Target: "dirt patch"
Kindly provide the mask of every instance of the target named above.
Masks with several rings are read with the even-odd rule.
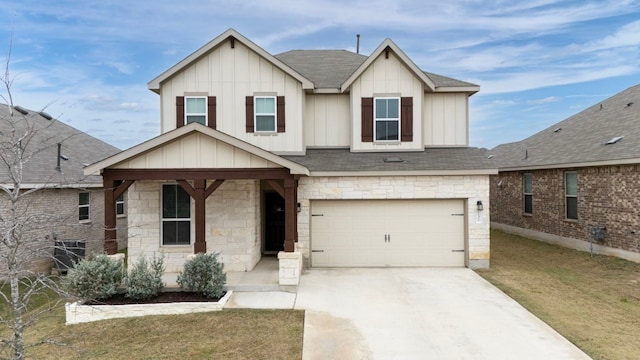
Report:
[[[146,300],[139,300],[128,298],[123,294],[118,294],[106,299],[85,302],[86,305],[115,305],[138,304],[170,303],[177,302],[217,302],[221,298],[210,298],[198,293],[190,292],[174,291],[176,292],[162,292],[159,296]]]

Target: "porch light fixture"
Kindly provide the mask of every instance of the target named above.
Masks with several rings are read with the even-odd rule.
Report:
[[[478,211],[482,211],[483,209],[483,205],[481,200],[478,200],[477,203],[477,209]]]
[[[299,201],[297,204],[297,212],[301,212],[301,204]]]

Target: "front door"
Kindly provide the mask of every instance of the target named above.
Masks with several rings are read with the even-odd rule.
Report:
[[[276,192],[270,191],[265,193],[265,242],[264,253],[276,253],[284,250],[285,228],[285,204],[284,199]]]

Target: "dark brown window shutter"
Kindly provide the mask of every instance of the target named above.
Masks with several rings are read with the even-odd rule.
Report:
[[[207,99],[207,107],[208,105],[207,113],[208,117],[207,122],[208,120],[208,126],[213,129],[216,129],[216,97],[214,96],[209,96]]]
[[[254,131],[254,97],[252,96],[246,96],[246,132],[251,133],[255,132]]]
[[[278,96],[277,99],[277,133],[281,133],[285,132],[285,97],[283,96]]]
[[[373,124],[374,120],[373,107],[373,97],[368,97],[366,98],[361,98],[361,128],[362,126],[361,135],[361,142],[373,142]]]
[[[181,127],[185,124],[184,119],[184,96],[177,96],[176,99],[176,128],[180,128]]]
[[[406,142],[413,141],[413,104],[412,97],[401,97],[401,141]]]

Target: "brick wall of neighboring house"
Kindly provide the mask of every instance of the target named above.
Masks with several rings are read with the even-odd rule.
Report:
[[[589,242],[591,225],[606,226],[604,241],[598,244],[610,247],[640,253],[640,165],[622,165],[566,169],[502,172],[498,175],[491,176],[491,216],[492,222]],[[578,202],[578,220],[565,220],[565,207],[564,174],[567,170],[577,172],[578,186],[577,196]],[[523,176],[526,172],[532,174],[533,211],[531,215],[523,215]]]
[[[90,194],[90,219],[86,221],[79,221],[78,209],[79,193],[85,190],[71,189],[42,189],[30,194],[20,202],[20,213],[19,218],[23,223],[24,239],[29,239],[32,249],[25,249],[25,256],[37,258],[36,267],[43,270],[50,265],[50,260],[42,254],[35,255],[33,248],[43,249],[45,254],[53,254],[53,240],[54,234],[60,240],[86,240],[86,255],[96,252],[102,252],[104,233],[104,193],[102,189],[95,189],[87,190]],[[117,223],[118,229],[117,233],[119,248],[127,247],[126,217],[119,217]],[[4,195],[0,200],[2,204],[2,215],[7,216],[7,200]]]

